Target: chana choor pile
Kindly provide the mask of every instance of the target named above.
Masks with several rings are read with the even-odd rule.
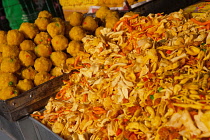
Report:
[[[35,111],[32,116],[47,126],[64,139],[93,140],[138,140],[142,139],[149,140],[179,140],[205,139],[210,138],[210,74],[210,21],[205,21],[193,18],[187,19],[184,15],[182,10],[165,15],[161,14],[150,14],[147,16],[140,16],[136,14],[131,16],[127,15],[120,18],[113,28],[103,28],[99,36],[87,35],[81,40],[84,44],[84,52],[90,55],[84,54],[79,55],[75,58],[73,67],[77,67],[80,70],[69,75],[69,80],[64,81],[64,85],[54,98],[50,99],[43,112]]]

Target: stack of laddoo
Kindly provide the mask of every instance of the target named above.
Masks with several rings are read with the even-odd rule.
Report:
[[[21,24],[19,29],[14,29],[7,31],[0,31],[0,99],[5,100],[16,96],[22,93],[31,89],[35,86],[37,86],[53,78],[61,75],[65,72],[69,72],[73,69],[79,69],[74,65],[78,59],[88,58],[89,54],[83,51],[83,47],[82,38],[88,35],[93,35],[100,36],[100,30],[104,28],[112,28],[115,24],[120,18],[118,11],[114,11],[110,10],[108,6],[101,6],[101,8],[96,12],[95,16],[88,16],[83,14],[79,12],[74,12],[70,14],[67,21],[64,20],[58,17],[53,17],[51,13],[45,10],[44,11],[40,11],[34,23],[25,22]]]

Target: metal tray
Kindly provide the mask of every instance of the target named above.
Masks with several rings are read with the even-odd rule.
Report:
[[[65,140],[58,135],[52,131],[47,127],[46,126],[35,119],[29,116],[28,119],[28,120],[32,121],[29,123],[33,124],[30,126],[33,126],[34,129],[37,137],[39,137],[40,140]]]
[[[34,111],[37,110],[39,110],[45,106],[50,97],[51,97],[57,93],[63,84],[63,80],[67,80],[69,78],[69,74],[64,74],[60,76],[48,81],[25,92],[13,98],[5,100],[1,100],[0,103],[0,114],[8,120],[11,121],[16,121],[21,118],[30,114]]]
[[[2,116],[0,116],[0,140],[64,140],[61,137],[53,132],[47,127],[38,121],[33,118],[29,116],[27,116],[23,118],[18,120],[19,121],[12,122],[6,119]]]

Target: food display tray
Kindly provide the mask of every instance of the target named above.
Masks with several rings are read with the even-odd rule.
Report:
[[[0,103],[0,114],[8,120],[11,121],[16,121],[21,118],[30,114],[34,111],[39,110],[44,107],[47,103],[50,97],[54,96],[59,90],[63,84],[63,80],[67,80],[69,78],[69,74],[64,74],[60,76],[48,81],[25,92],[13,98],[5,100],[1,100]]]
[[[42,140],[65,140],[62,138],[47,127],[46,126],[35,119],[29,116],[28,119],[32,125],[36,133],[36,136],[40,138]]]
[[[60,136],[56,134],[47,127],[35,119],[29,116],[27,116],[23,118],[18,120],[19,121],[12,122],[6,119],[2,116],[0,116],[0,140],[64,140]]]

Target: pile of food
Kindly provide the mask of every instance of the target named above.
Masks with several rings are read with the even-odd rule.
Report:
[[[89,54],[83,51],[83,47],[82,38],[88,35],[95,35],[100,34],[99,30],[105,27],[112,28],[119,19],[119,13],[116,11],[111,11],[107,6],[102,6],[98,12],[97,17],[87,16],[79,12],[74,12],[68,16],[69,21],[65,21],[58,17],[53,17],[52,14],[47,11],[41,11],[38,15],[37,19],[33,23],[25,22],[21,24],[19,29],[9,30],[8,32],[4,31],[0,31],[0,99],[5,100],[17,96],[22,93],[31,89],[53,78],[61,75],[65,72],[69,72],[73,69],[78,69],[72,66],[77,56],[85,56],[89,57]],[[105,14],[102,12],[106,12]]]
[[[63,6],[72,6],[76,8],[78,6],[101,6],[116,7],[122,7],[123,5],[124,0],[120,0],[116,1],[112,0],[59,0],[60,4]],[[148,0],[127,0],[127,2],[131,5],[139,2],[146,1]]]
[[[57,94],[55,98],[51,98],[46,106],[44,111],[35,111],[31,116],[38,120],[64,139],[95,140],[138,140],[142,139],[153,140],[171,140],[179,139],[186,140],[210,138],[210,71],[210,21],[206,21],[202,19],[186,18],[182,10],[166,15],[159,13],[146,16],[140,16],[137,14],[127,14],[120,18],[113,28],[104,28],[100,30],[100,34],[96,36],[92,35],[87,35],[82,39],[85,54],[77,55],[72,67],[78,68],[80,70],[70,75],[69,80],[64,81],[65,84]]]

